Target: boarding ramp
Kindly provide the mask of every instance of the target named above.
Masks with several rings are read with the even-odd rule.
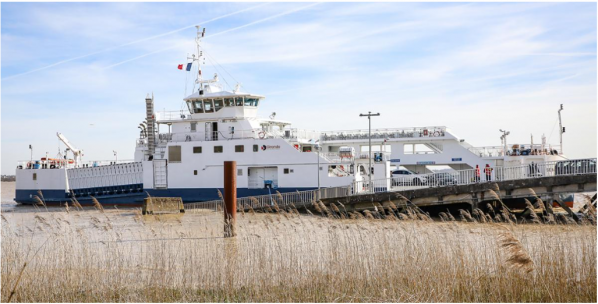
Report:
[[[130,162],[126,163],[113,163],[105,165],[94,165],[86,167],[74,168],[67,169],[68,191],[76,197],[93,195],[94,196],[108,194],[135,193],[143,191],[143,167],[141,162]]]

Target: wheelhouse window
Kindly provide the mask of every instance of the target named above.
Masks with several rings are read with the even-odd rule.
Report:
[[[222,99],[215,99],[214,102],[214,110],[217,112],[218,111],[224,106],[223,101]]]
[[[235,98],[235,102],[236,106],[243,106],[243,97],[235,97],[234,100]]]
[[[192,101],[188,101],[186,102],[190,113],[194,113],[193,103]]]
[[[207,113],[213,113],[214,111],[213,103],[211,99],[206,99],[208,100],[204,100],[204,112]]]
[[[247,106],[257,106],[257,103],[258,99],[256,98],[245,98],[245,100],[244,105]]]
[[[202,100],[198,100],[194,102],[195,104],[194,114],[195,113],[204,113],[203,106],[203,102]]]
[[[231,107],[235,106],[235,103],[234,98],[225,98],[224,101],[224,105],[227,107]]]

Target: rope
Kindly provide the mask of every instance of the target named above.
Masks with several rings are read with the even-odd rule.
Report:
[[[214,57],[212,57],[202,46],[202,49],[205,53],[210,61],[216,63],[226,74],[232,78],[235,82],[240,84],[240,82],[234,78],[234,76],[226,70],[223,66],[218,63]],[[225,81],[230,88],[233,89],[225,80]],[[241,87],[245,88],[242,84]],[[213,65],[217,70],[216,66]],[[224,76],[223,79],[225,79]]]
[[[213,64],[212,63],[212,61],[209,57],[208,60],[209,61],[219,74],[221,74],[221,75],[222,79],[231,90],[232,91],[233,89],[228,82],[227,82],[225,77],[223,75],[222,77],[222,73],[220,73],[219,69]]]
[[[558,119],[556,119],[551,132],[549,137],[547,143],[549,143],[552,135],[554,131],[554,127],[555,128],[558,121]]]

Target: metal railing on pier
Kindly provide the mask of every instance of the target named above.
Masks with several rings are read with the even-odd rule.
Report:
[[[596,174],[596,158],[590,159],[581,159],[532,163],[526,165],[511,167],[488,167],[476,169],[461,170],[452,172],[443,172],[413,175],[408,177],[394,177],[369,181],[356,181],[347,186],[324,188],[317,190],[300,191],[257,196],[238,198],[237,205],[239,209],[260,208],[277,205],[283,209],[292,205],[299,207],[320,199],[340,198],[355,195],[400,191],[436,187],[453,186],[502,181],[538,178],[543,177],[585,174]],[[185,204],[185,208],[189,210],[200,209],[207,209],[217,211],[222,210],[222,200]]]

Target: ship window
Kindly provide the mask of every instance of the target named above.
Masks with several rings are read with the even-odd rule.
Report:
[[[208,99],[209,100],[204,100],[204,109],[205,113],[210,113],[214,112],[213,103],[212,105],[212,100]]]
[[[289,169],[288,168],[284,168],[284,174],[289,174]]]
[[[223,106],[223,100],[221,99],[215,99],[214,102],[214,109],[215,111],[219,111]]]
[[[235,97],[235,100],[236,106],[243,106],[243,97]]]
[[[197,170],[195,170],[193,171],[194,175],[197,175]]]
[[[214,153],[223,153],[223,146],[214,146]]]
[[[196,122],[192,122],[191,124],[190,122],[190,128],[191,132],[196,132],[196,128],[197,124]]]
[[[235,103],[233,98],[225,98],[224,101],[224,105],[228,107],[236,106],[235,105]]]
[[[246,98],[244,104],[246,106],[256,106],[257,104],[257,99],[255,98]]]
[[[200,146],[195,146],[197,147],[193,147],[193,153],[198,154],[198,153],[202,153],[202,147]]]
[[[242,176],[243,174],[243,169],[237,169],[237,174],[238,176]]]
[[[253,145],[253,152],[258,152],[258,149],[259,151],[258,145]]]
[[[195,101],[195,106],[194,113],[204,113],[203,108],[203,104],[202,100],[199,100]]]
[[[181,162],[181,146],[169,146],[168,149],[168,160],[171,162]]]
[[[37,180],[37,173],[33,173],[33,180]]]
[[[190,113],[194,113],[193,104],[191,101],[187,101],[187,105]]]
[[[442,153],[442,145],[429,143],[418,144],[420,143],[416,144],[404,144],[404,154],[437,154]]]
[[[244,152],[244,145],[236,145],[235,148],[235,152]]]

